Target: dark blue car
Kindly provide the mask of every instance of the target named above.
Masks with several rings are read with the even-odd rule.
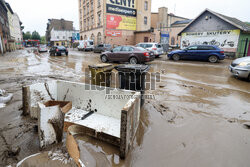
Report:
[[[219,61],[220,60],[224,60],[225,58],[224,51],[217,47],[218,46],[206,45],[192,45],[194,46],[190,46],[182,50],[178,50],[170,52],[168,55],[169,58],[174,60],[177,61],[181,59],[194,60],[199,60],[208,61],[212,63],[215,63]]]

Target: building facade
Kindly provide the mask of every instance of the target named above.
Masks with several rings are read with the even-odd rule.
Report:
[[[181,48],[185,48],[191,45],[198,44],[204,44],[215,45],[219,47],[224,50],[226,55],[230,57],[241,57],[250,55],[249,51],[250,45],[249,41],[250,39],[250,26],[247,24],[235,18],[229,17],[215,12],[208,9],[204,10],[199,16],[186,26],[179,34],[181,37]]]
[[[78,33],[80,32],[76,30],[58,30],[52,29],[51,32],[51,37],[50,41],[53,42],[53,45],[60,46],[71,46],[71,45],[73,34]]]
[[[18,15],[16,14],[18,13],[14,13],[13,16],[13,36],[15,40],[15,48],[18,49],[22,49],[22,43],[23,39],[22,30],[22,26],[21,28],[22,22],[20,20]]]
[[[2,0],[0,0],[0,28],[1,26],[0,31],[0,33],[2,41],[1,43],[2,43],[3,52],[9,51],[9,45],[8,41],[10,38],[10,32],[8,18],[8,13],[7,15],[8,9],[6,7],[5,2]]]
[[[9,3],[5,2],[6,7],[8,11],[7,13],[9,25],[10,37],[8,40],[9,50],[9,51],[13,51],[16,50],[15,41],[14,32],[13,17],[14,13]]]
[[[151,16],[151,27],[154,28],[154,32],[156,36],[157,41],[155,42],[160,42],[160,43],[176,47],[176,46],[180,45],[180,41],[178,38],[178,33],[191,21],[188,19],[183,17],[177,16],[173,14],[168,12],[168,8],[164,7],[160,7],[162,8],[159,8],[157,13],[152,13]]]
[[[132,45],[136,44],[136,36],[144,36],[149,39],[148,34],[151,28],[151,0],[133,0],[135,1],[127,0],[122,1],[106,0],[79,0],[79,10],[80,36],[80,40],[93,39],[95,44],[104,43],[108,43],[114,45]]]
[[[73,26],[73,22],[72,21],[68,21],[63,19],[49,19],[47,24],[46,37],[46,41],[48,41],[51,46],[55,46],[57,45],[62,46],[60,45],[66,46],[70,46],[72,42],[72,40],[73,34],[79,32],[79,31],[74,30]]]

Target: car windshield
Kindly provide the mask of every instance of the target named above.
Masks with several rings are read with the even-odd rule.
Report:
[[[106,44],[105,47],[109,47],[110,49],[111,45],[107,44]]]
[[[63,46],[58,46],[58,49],[65,49],[65,47]]]
[[[42,48],[46,48],[46,45],[41,45],[38,47]]]
[[[139,46],[143,48],[149,48],[153,47],[153,44],[140,44]]]

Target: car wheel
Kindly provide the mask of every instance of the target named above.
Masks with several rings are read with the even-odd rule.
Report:
[[[180,60],[180,56],[178,54],[174,54],[172,57],[173,60],[175,61],[179,61]]]
[[[250,83],[250,75],[249,73],[248,80]]]
[[[102,55],[104,56],[101,56],[101,61],[104,63],[108,62],[108,59],[106,55]]]
[[[214,63],[218,62],[218,57],[213,55],[209,57],[209,62]]]
[[[131,59],[130,57],[129,63],[132,64],[137,64],[138,62],[137,58],[133,57]]]

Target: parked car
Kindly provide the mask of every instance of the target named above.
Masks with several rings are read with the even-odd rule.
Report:
[[[95,46],[93,51],[95,52],[93,53],[101,53],[105,51],[110,51],[112,48],[113,47],[109,44],[100,44]]]
[[[233,61],[231,65],[229,67],[230,72],[235,76],[241,78],[245,78],[249,80],[250,82],[250,57],[242,57],[244,58],[239,58]]]
[[[181,59],[196,60],[201,60],[208,61],[212,63],[215,63],[219,61],[220,60],[224,60],[225,58],[224,51],[217,47],[218,46],[208,45],[195,45],[185,48],[187,49],[173,51],[168,54],[169,59],[173,59],[173,60],[177,61]]]
[[[50,50],[50,52],[49,50],[50,55],[57,56],[61,56],[62,54],[66,54],[67,57],[68,55],[68,49],[66,47],[62,46],[53,46]]]
[[[140,43],[135,46],[140,47],[141,47],[154,53],[155,57],[159,57],[159,56],[164,54],[164,51],[162,45],[157,43]]]
[[[155,57],[153,53],[143,48],[131,46],[119,46],[109,51],[103,52],[100,57],[102,62],[105,63],[109,61],[128,62],[131,64],[144,63],[146,62],[153,61]]]
[[[47,52],[48,50],[47,46],[45,45],[39,45],[38,47],[38,51],[41,52]]]
[[[94,41],[92,40],[81,40],[83,41],[79,41],[79,43],[78,50],[81,51],[81,50],[84,51],[93,51],[94,47]]]

